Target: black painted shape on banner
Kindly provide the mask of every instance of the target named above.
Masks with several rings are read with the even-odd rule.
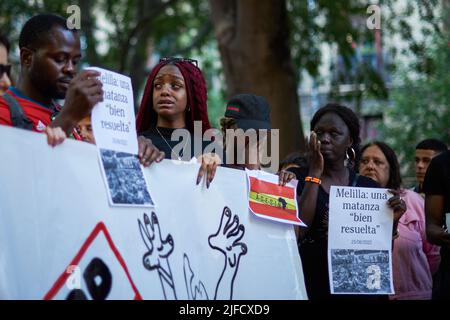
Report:
[[[84,292],[80,289],[75,289],[71,291],[70,291],[67,297],[66,296],[66,300],[88,300]]]
[[[90,294],[93,300],[105,300],[109,294],[111,289],[112,283],[112,277],[111,273],[105,263],[99,258],[94,258],[89,264],[83,274],[84,278]],[[98,285],[96,281],[98,279],[102,280]]]
[[[285,210],[287,206],[287,204],[286,200],[281,197],[278,199],[279,204],[283,207],[281,208]]]
[[[189,300],[210,300],[205,287],[202,281],[198,281],[198,283],[196,278],[195,280],[195,275],[190,265],[190,261],[188,256],[184,253],[183,265],[183,269],[184,273],[185,283]]]
[[[143,264],[145,268],[151,271],[153,270],[157,270],[159,275],[165,299],[177,299],[174,281],[169,261],[169,257],[173,253],[174,247],[174,240],[169,233],[165,239],[162,237],[158,219],[156,213],[152,211],[151,219],[144,212],[144,224],[138,219],[139,230],[144,243],[149,251],[143,255]]]
[[[216,233],[208,237],[208,242],[211,248],[219,251],[223,253],[225,257],[225,262],[224,267],[216,287],[214,299],[226,299],[232,300],[233,294],[234,283],[238,270],[241,256],[246,255],[248,251],[247,245],[241,241],[245,234],[245,229],[244,225],[240,224],[238,215],[233,215],[231,211],[228,207],[224,207],[219,227]],[[224,248],[223,244],[226,244]]]
[[[112,276],[110,271],[106,264],[99,258],[93,258],[84,271],[83,276],[84,279],[89,292],[93,300],[105,300],[108,296],[110,292],[112,285]],[[79,289],[71,290],[65,300],[89,300],[83,290]],[[100,280],[100,283],[97,284],[96,280]]]
[[[240,258],[248,252],[247,245],[241,241],[245,234],[245,229],[244,225],[240,224],[238,215],[233,215],[229,207],[224,207],[221,218],[220,224],[216,233],[209,236],[208,241],[209,245],[212,249],[220,251],[224,254],[224,266],[216,286],[214,299],[233,299],[233,292],[234,282],[239,268]],[[174,240],[170,234],[163,240],[159,223],[156,213],[152,211],[151,220],[145,212],[143,218],[144,224],[138,219],[139,230],[143,241],[148,250],[143,257],[143,264],[146,269],[151,271],[156,270],[158,271],[165,299],[171,298],[177,299],[174,281],[169,261],[169,257],[173,253],[174,247]],[[195,279],[195,276],[190,265],[189,257],[184,253],[184,263],[183,268],[186,288],[188,295],[188,299],[199,300],[210,300],[207,291],[202,281]],[[171,297],[167,296],[171,293]]]

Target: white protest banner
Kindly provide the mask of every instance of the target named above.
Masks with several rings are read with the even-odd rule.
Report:
[[[298,217],[297,198],[296,188],[298,181],[294,179],[284,186],[278,185],[279,177],[276,175],[268,173],[261,170],[246,170],[248,182],[249,206],[250,211],[254,213],[258,217],[279,222],[297,225],[306,226]]]
[[[344,187],[332,186],[330,190],[328,243],[328,261],[331,293],[336,294],[393,294],[392,267],[392,237],[393,215],[392,211],[387,204],[387,200],[392,196],[387,189]]]
[[[97,152],[95,146],[69,139],[55,149],[48,146],[45,135],[0,126],[2,141],[0,156],[4,165],[0,166],[0,299],[219,299],[307,299],[293,225],[272,223],[255,217],[249,213],[245,172],[220,167],[209,189],[196,183],[199,164],[175,164],[171,161],[164,161],[144,170],[158,207],[153,210],[134,207],[110,207],[97,160]]]
[[[93,132],[94,132],[96,143],[99,148],[132,154],[138,154],[137,136],[136,132],[133,91],[131,81],[129,77],[104,69],[92,67],[87,69],[97,71],[101,73],[99,80],[103,83],[104,98],[103,102],[98,103],[94,108],[91,115]]]

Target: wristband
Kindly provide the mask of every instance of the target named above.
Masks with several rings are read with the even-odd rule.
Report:
[[[320,185],[321,183],[321,179],[315,177],[307,176],[304,181],[306,182],[310,182],[315,183]]]

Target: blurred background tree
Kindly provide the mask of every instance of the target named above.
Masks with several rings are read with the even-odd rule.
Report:
[[[145,86],[146,77],[160,56],[191,55],[197,50],[211,43],[212,37],[208,2],[200,0],[187,1],[173,0],[102,0],[98,1],[86,0],[63,1],[57,0],[14,0],[1,2],[0,7],[0,19],[1,31],[8,35],[13,44],[17,44],[20,30],[24,22],[34,14],[48,12],[55,13],[68,18],[67,6],[75,4],[81,8],[81,25],[82,47],[84,55],[82,63],[110,69],[131,76],[135,95],[135,105],[139,106],[141,89]]]
[[[416,144],[422,140],[429,138],[436,138],[450,145],[450,75],[448,68],[450,61],[450,29],[448,23],[449,7],[444,7],[438,19],[434,19],[435,25],[427,40],[423,39],[421,44],[412,43],[412,50],[416,53],[410,64],[399,66],[396,74],[399,85],[391,92],[392,106],[386,107],[384,111],[386,120],[380,124],[381,137],[395,149],[402,165],[403,177],[414,177],[414,157]],[[413,179],[407,179],[405,184],[413,184]]]
[[[367,33],[365,26],[367,1],[344,1],[322,0],[318,1],[270,0],[263,1],[251,0],[242,1],[236,0],[210,0],[211,14],[225,76],[227,97],[244,92],[252,92],[266,97],[272,107],[272,124],[274,128],[280,128],[280,152],[282,156],[296,150],[305,150],[304,133],[300,112],[300,100],[298,94],[303,72],[314,78],[319,78],[319,68],[322,62],[321,49],[324,43],[336,46],[337,53],[342,57],[347,71],[352,67],[351,61],[355,52],[353,42],[348,40],[349,36],[357,40]],[[376,95],[387,97],[382,78],[371,65],[362,65],[353,82],[364,83],[370,89],[375,88],[370,83],[378,83],[379,90],[372,90]],[[364,29],[352,23],[356,17],[363,17]]]
[[[378,4],[382,12],[382,30],[372,30],[366,27],[367,7],[375,1],[353,0],[346,1],[324,0],[146,0],[74,0],[67,2],[56,0],[9,0],[0,2],[0,28],[16,45],[21,27],[30,16],[42,12],[53,12],[67,17],[66,7],[75,3],[81,7],[81,31],[85,65],[96,65],[129,75],[132,79],[135,96],[135,103],[138,108],[147,75],[161,56],[184,56],[198,59],[208,83],[209,116],[213,124],[217,126],[228,98],[237,93],[249,92],[265,96],[272,106],[273,128],[280,128],[280,151],[282,157],[293,150],[304,149],[304,134],[308,129],[308,120],[318,107],[331,100],[348,104],[364,119],[373,116],[385,123],[376,137],[385,137],[405,160],[410,157],[410,150],[405,141],[412,145],[418,137],[440,134],[448,141],[448,117],[448,94],[445,90],[445,66],[448,62],[448,49],[444,49],[447,36],[440,36],[446,22],[438,18],[442,8],[448,7],[449,0],[410,1],[380,0]],[[315,102],[305,103],[301,92],[305,87],[310,100],[314,102],[314,94],[322,85],[327,93]],[[396,59],[399,55],[411,57],[403,67]],[[395,46],[395,35],[408,45],[403,48]],[[416,25],[407,19],[415,15],[419,17],[420,25]],[[449,15],[440,14],[449,25]],[[13,58],[17,67],[17,47]],[[394,45],[384,44],[390,38]],[[395,125],[405,129],[395,131]],[[363,135],[368,139],[375,136]],[[428,131],[421,131],[425,126]]]

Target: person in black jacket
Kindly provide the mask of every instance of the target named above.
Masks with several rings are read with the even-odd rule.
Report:
[[[450,299],[450,234],[448,230],[450,211],[450,151],[446,151],[433,158],[427,170],[423,186],[425,194],[425,203],[426,225],[427,239],[432,243],[441,246],[441,262],[438,270],[433,280],[433,288],[432,299]]]

